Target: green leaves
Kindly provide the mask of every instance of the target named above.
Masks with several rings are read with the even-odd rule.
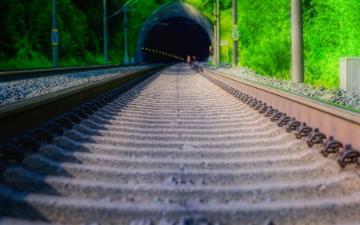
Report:
[[[330,0],[326,1],[320,0],[304,0],[303,5],[305,57],[305,74],[306,82],[319,86],[338,87],[339,83],[339,61],[341,57],[350,56],[360,56],[360,2],[357,0]],[[286,0],[271,1],[263,0],[252,1],[250,0],[239,0],[240,32],[240,55],[241,63],[263,74],[287,79],[290,75],[290,1]]]
[[[360,0],[303,0],[303,7],[305,50],[306,82],[321,86],[336,87],[339,83],[339,58],[347,56],[360,56]],[[266,75],[287,79],[290,77],[290,0],[271,1],[267,0],[238,0],[240,44],[240,56],[241,64]],[[0,13],[0,26],[2,30],[0,34],[0,67],[17,67],[21,68],[31,66],[37,67],[48,66],[51,56],[50,34],[51,26],[51,1],[39,0],[0,0],[0,6],[3,13]],[[60,35],[60,57],[62,66],[102,63],[102,0],[58,0]],[[130,57],[134,56],[137,39],[143,24],[150,15],[163,4],[174,0],[140,0],[130,7],[129,18],[129,31]],[[109,54],[111,63],[123,63],[123,15],[119,14],[109,22]],[[222,61],[226,63],[231,61],[232,21],[232,15],[231,10],[232,0],[221,0],[221,40],[228,40],[229,46],[222,48]],[[213,22],[213,8],[214,0],[183,0],[199,9],[209,20]],[[108,0],[109,14],[117,10],[127,0]],[[228,52],[230,57],[227,62]]]

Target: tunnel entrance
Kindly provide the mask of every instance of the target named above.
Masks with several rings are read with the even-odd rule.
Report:
[[[189,4],[178,1],[166,4],[161,7],[150,16],[142,28],[137,44],[136,61],[138,63],[146,63],[169,62],[180,60],[168,55],[174,55],[178,57],[184,58],[188,55],[196,56],[200,61],[204,61],[208,59],[210,55],[209,47],[211,46],[212,40],[212,27],[208,21],[199,11]]]
[[[183,17],[176,17],[174,18],[170,18],[160,22],[156,25],[153,28],[148,34],[144,43],[144,48],[159,50],[159,51],[172,54],[179,57],[186,58],[187,55],[196,56],[201,61],[207,60],[210,54],[209,47],[211,45],[211,41],[208,35],[200,25],[194,21]],[[144,62],[147,63],[176,61],[177,59],[170,57],[166,55],[147,51],[142,52]]]

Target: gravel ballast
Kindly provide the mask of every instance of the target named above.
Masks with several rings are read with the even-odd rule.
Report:
[[[286,80],[281,80],[271,77],[263,76],[247,68],[220,68],[215,70],[219,72],[236,77],[237,77],[253,82],[259,83],[268,86],[294,93],[303,96],[327,102],[356,110],[356,111],[360,110],[360,90],[356,92],[351,92],[339,89],[329,89],[322,87],[318,87],[312,86],[308,84],[295,84],[290,81]]]
[[[43,77],[26,79],[7,82],[0,82],[0,105],[3,105],[30,98],[43,95],[65,89],[88,83],[131,72],[139,71],[144,69],[149,66],[130,66],[128,67],[114,68],[110,69],[87,71],[74,73]]]

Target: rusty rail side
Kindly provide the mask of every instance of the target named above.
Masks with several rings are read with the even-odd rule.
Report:
[[[91,100],[98,96],[118,87],[129,84],[134,85],[144,79],[165,68],[167,66],[157,66],[159,67],[150,68],[135,72],[131,72],[102,80],[81,85],[75,87],[62,90],[45,95],[32,98],[6,105],[0,107],[0,143],[4,143],[10,139],[40,125],[45,122],[54,118],[55,117],[67,112],[73,108]]]
[[[206,69],[205,68],[203,73],[228,85],[270,105],[274,108],[292,117],[295,117],[298,121],[305,122],[308,126],[319,129],[328,137],[333,136],[337,140],[345,144],[351,144],[356,149],[360,149],[360,114],[342,109],[334,106],[313,100],[283,91],[257,84],[252,83],[237,77],[234,77]]]
[[[24,79],[43,77],[57,75],[62,75],[72,73],[101,70],[119,68],[131,66],[141,66],[136,64],[132,65],[122,65],[118,64],[120,65],[99,65],[85,66],[75,67],[53,68],[41,68],[37,69],[19,70],[6,70],[0,71],[0,82],[14,81]]]

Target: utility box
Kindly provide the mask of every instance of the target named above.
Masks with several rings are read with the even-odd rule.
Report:
[[[360,92],[360,58],[342,58],[340,61],[340,88],[344,90],[351,91],[355,91]]]

